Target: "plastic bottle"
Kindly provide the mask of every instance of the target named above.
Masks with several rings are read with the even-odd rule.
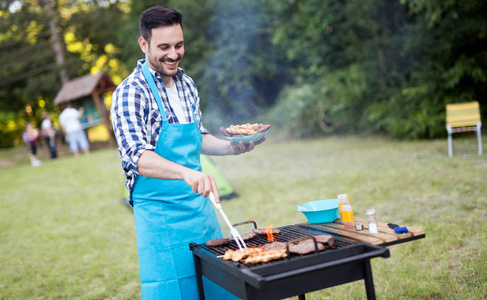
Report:
[[[342,209],[342,205],[347,204],[349,204],[348,195],[349,194],[340,194],[337,196],[339,208],[340,219],[341,217]]]
[[[344,225],[345,228],[350,229],[354,229],[353,215],[352,206],[349,204],[343,204],[341,208],[342,210],[341,217],[342,215],[342,221]]]
[[[367,219],[369,231],[370,234],[378,234],[378,229],[377,224],[375,218],[375,209],[371,208],[373,209],[367,209],[366,212]]]

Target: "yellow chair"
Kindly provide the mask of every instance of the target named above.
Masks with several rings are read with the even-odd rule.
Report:
[[[478,149],[478,154],[482,156],[481,128],[481,119],[480,115],[479,104],[476,100],[472,102],[470,102],[451,104],[446,105],[446,126],[448,133],[448,137],[449,157],[451,158],[453,154],[452,133],[470,131],[477,131]]]

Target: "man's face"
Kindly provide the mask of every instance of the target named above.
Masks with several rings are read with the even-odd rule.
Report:
[[[172,76],[176,75],[178,71],[178,67],[184,55],[184,46],[183,31],[180,25],[176,24],[177,25],[161,27],[152,30],[151,38],[149,44],[143,37],[139,38],[139,44],[142,50],[146,55],[146,59],[149,66],[150,67],[160,73],[165,84],[167,84],[166,80],[172,81]]]

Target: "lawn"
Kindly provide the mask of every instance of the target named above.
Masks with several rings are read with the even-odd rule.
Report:
[[[338,137],[299,141],[285,139],[271,134],[268,141],[249,154],[238,156],[212,158],[240,197],[223,201],[223,208],[232,222],[252,220],[263,226],[271,224],[275,227],[304,222],[304,216],[296,211],[295,205],[318,199],[335,198],[338,193],[349,193],[355,216],[364,219],[366,208],[375,208],[378,220],[425,229],[427,238],[391,247],[391,258],[378,258],[371,260],[377,299],[482,299],[487,297],[487,183],[487,155],[477,156],[475,138],[454,139],[455,153],[453,159],[448,159],[446,140],[401,142],[378,138]],[[93,151],[89,156],[74,157],[66,155],[54,161],[47,160],[42,151],[43,165],[36,168],[29,166],[26,150],[13,149],[0,151],[0,244],[0,299],[140,299],[138,265],[132,211],[123,204],[123,178],[117,152],[114,148]],[[366,299],[363,280],[308,294],[306,299]],[[226,236],[229,231],[222,225]]]

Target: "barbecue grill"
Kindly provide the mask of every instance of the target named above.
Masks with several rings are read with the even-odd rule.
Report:
[[[375,299],[375,294],[370,259],[377,257],[389,258],[390,254],[389,249],[364,243],[331,233],[327,233],[334,237],[336,249],[328,248],[324,251],[301,255],[290,254],[287,258],[252,265],[241,262],[225,261],[220,257],[228,250],[238,250],[237,244],[233,241],[223,246],[208,246],[204,244],[191,243],[190,248],[193,254],[200,300],[205,299],[203,285],[202,276],[206,277],[240,298],[245,299],[280,299],[298,295],[300,299],[305,299],[304,294],[310,292],[363,279],[368,299]],[[296,225],[290,225],[278,228],[282,233],[273,236],[276,242],[288,242],[305,237],[321,235],[323,231]],[[265,235],[259,235],[246,242],[247,247],[258,247],[269,243]],[[250,221],[256,229],[256,222]],[[244,222],[235,225],[245,224],[250,222]]]

